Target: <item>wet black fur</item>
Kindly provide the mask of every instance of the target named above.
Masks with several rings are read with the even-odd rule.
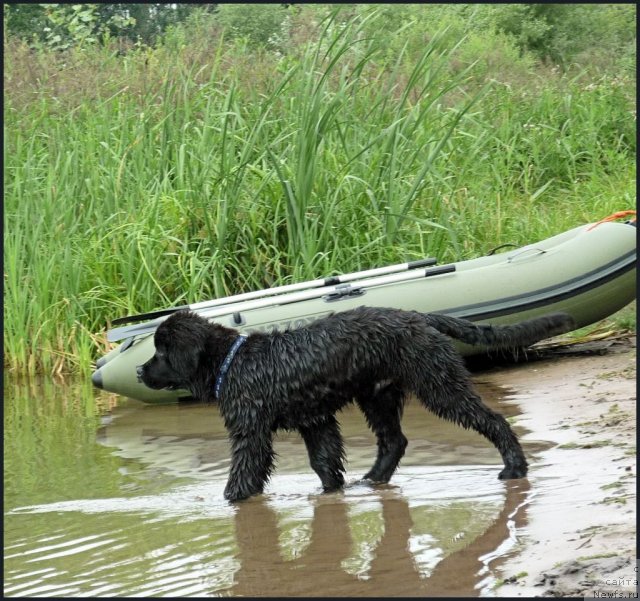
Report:
[[[335,413],[355,400],[378,439],[377,459],[365,478],[377,482],[389,481],[405,451],[407,440],[399,427],[406,395],[414,394],[423,406],[441,417],[481,433],[499,449],[505,466],[498,478],[505,479],[525,477],[528,466],[521,448],[507,421],[484,405],[473,389],[462,359],[448,338],[495,348],[518,348],[571,329],[573,321],[567,314],[554,314],[507,326],[480,326],[450,316],[368,307],[362,307],[328,316],[298,329],[268,334],[252,333],[234,357],[217,400],[232,444],[232,463],[224,497],[234,501],[261,493],[274,468],[273,433],[279,429],[300,431],[307,448],[311,464],[327,492],[343,487],[345,450]],[[180,310],[163,322],[155,333],[156,354],[137,370],[142,381],[151,388],[187,389],[199,400],[214,401],[214,385],[220,366],[238,335],[237,331],[209,321],[193,313]]]

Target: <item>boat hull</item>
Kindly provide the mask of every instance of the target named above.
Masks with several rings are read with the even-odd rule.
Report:
[[[327,295],[296,302],[286,302],[287,294],[277,298],[278,304],[237,312],[233,304],[228,306],[228,313],[220,316],[220,306],[210,310],[202,309],[197,312],[206,317],[215,311],[213,321],[245,333],[271,331],[298,327],[337,311],[342,311],[364,305],[443,313],[482,323],[509,324],[556,311],[568,312],[574,319],[578,328],[599,321],[625,306],[636,297],[636,227],[621,222],[581,226],[540,242],[510,251],[452,264],[456,270],[401,282],[362,288],[359,293],[331,298]],[[175,402],[188,396],[187,391],[154,391],[137,381],[135,368],[148,360],[155,352],[152,332],[132,337],[100,359],[92,379],[99,388],[150,403]],[[456,344],[461,353],[467,355],[485,352],[485,348]],[[359,288],[356,281],[351,288]]]

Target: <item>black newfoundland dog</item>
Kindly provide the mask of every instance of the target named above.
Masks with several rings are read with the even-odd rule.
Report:
[[[224,497],[233,502],[262,492],[275,464],[271,437],[277,429],[298,430],[307,446],[311,466],[320,478],[325,492],[343,487],[345,450],[335,413],[355,400],[377,438],[377,459],[365,478],[374,482],[389,482],[408,444],[400,426],[406,396],[413,393],[422,405],[439,416],[480,433],[497,446],[505,466],[498,476],[502,479],[524,478],[528,464],[517,439],[506,420],[485,406],[473,389],[467,372],[449,337],[473,345],[515,349],[572,329],[574,323],[568,314],[553,314],[506,326],[479,325],[445,315],[369,307],[362,307],[328,316],[303,327],[282,332],[242,334],[187,311],[176,312],[163,322],[155,332],[155,355],[137,370],[139,379],[152,389],[187,389],[198,400],[217,401],[232,443],[232,463]]]

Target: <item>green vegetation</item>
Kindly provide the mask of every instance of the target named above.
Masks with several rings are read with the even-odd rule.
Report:
[[[573,442],[561,444],[556,448],[565,449],[587,449],[598,448],[610,445],[613,442],[610,440],[598,440],[598,441],[579,443]]]
[[[102,332],[109,318],[305,279],[430,256],[449,262],[479,255],[503,243],[524,244],[635,205],[635,57],[635,6],[563,5],[577,12],[564,17],[522,5],[393,5],[348,5],[333,13],[327,5],[259,8],[258,30],[243,28],[242,11],[255,10],[249,5],[228,5],[218,13],[191,11],[184,21],[167,25],[153,47],[99,29],[98,13],[84,8],[55,15],[58,39],[12,35],[12,5],[5,28],[5,213],[5,366],[23,372],[84,369],[107,347]],[[108,27],[129,31],[133,24],[111,14]],[[570,17],[580,18],[581,28],[566,29]],[[599,48],[591,48],[594,34],[600,36]]]
[[[602,559],[614,557],[618,557],[620,553],[612,552],[603,553],[586,556],[582,556],[578,557],[577,561],[587,561],[597,559]]]
[[[498,579],[493,583],[492,589],[495,590],[507,584],[511,584],[515,583],[519,580],[528,576],[528,572],[522,571],[515,575],[509,577],[505,579]]]

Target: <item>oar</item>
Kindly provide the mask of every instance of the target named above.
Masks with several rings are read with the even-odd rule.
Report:
[[[198,311],[205,308],[241,302],[254,299],[311,289],[346,283],[351,281],[407,271],[437,264],[437,258],[427,258],[420,260],[336,276],[332,276],[314,280],[235,295],[218,299],[204,301],[197,303],[164,309],[147,313],[114,319],[112,323],[116,325],[124,323],[144,321],[170,314],[177,311],[186,309]]]
[[[456,268],[455,264],[447,265],[419,270],[413,269],[408,272],[392,274],[360,281],[355,285],[343,283],[326,288],[306,290],[273,297],[269,297],[243,302],[233,303],[233,306],[225,306],[217,308],[211,306],[197,309],[186,305],[185,309],[194,310],[208,318],[212,318],[250,310],[314,299],[324,296],[338,298],[359,292],[366,288],[417,279],[454,272]],[[153,332],[166,317],[165,315],[143,324],[131,325],[112,329],[107,332],[107,341],[113,342],[132,337]],[[176,307],[174,311],[180,310]]]

